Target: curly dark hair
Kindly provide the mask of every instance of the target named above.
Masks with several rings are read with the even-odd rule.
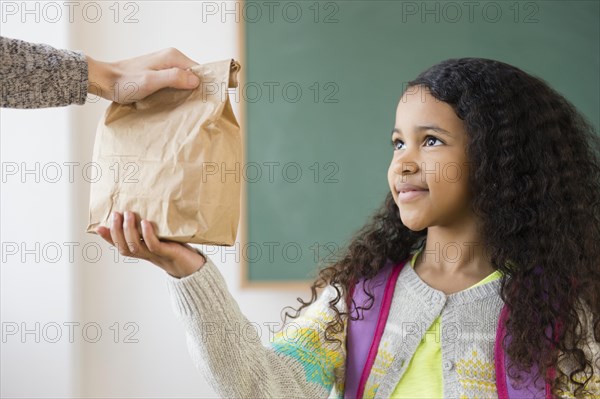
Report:
[[[550,381],[553,394],[557,395],[569,380],[576,385],[575,395],[583,395],[588,382],[594,377],[592,362],[581,349],[584,333],[579,312],[585,304],[593,316],[593,339],[600,342],[600,140],[591,123],[567,100],[540,78],[531,75],[516,67],[496,60],[477,58],[447,59],[431,67],[407,84],[405,90],[423,86],[437,99],[449,104],[465,124],[468,137],[466,152],[471,165],[469,179],[472,195],[471,209],[482,221],[481,241],[490,255],[493,267],[503,273],[500,296],[511,312],[505,328],[514,338],[508,347],[505,340],[503,345],[517,370],[508,370],[511,376],[519,380],[520,370],[529,370],[534,363],[538,365],[536,379],[545,377],[550,366],[556,368],[556,378]],[[350,289],[360,278],[371,279],[382,269],[388,259],[396,263],[403,261],[427,234],[427,229],[413,232],[401,223],[397,206],[390,191],[380,208],[374,212],[367,224],[357,231],[332,264],[320,266],[311,288],[312,295],[309,301],[297,300],[302,304],[293,315],[285,312],[285,317],[295,318],[318,298],[318,291],[328,285],[335,287],[338,296],[328,303],[336,317],[326,325],[325,337],[328,342],[341,341],[331,336],[343,330],[346,318],[356,311],[340,312],[336,305],[342,300],[347,301]],[[557,349],[574,362],[576,369],[566,373],[559,367]],[[552,325],[552,336],[556,335],[555,350],[549,349],[545,328]],[[562,321],[562,328],[556,328],[556,320]]]

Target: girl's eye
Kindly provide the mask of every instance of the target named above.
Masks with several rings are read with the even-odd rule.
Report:
[[[395,140],[391,140],[391,145],[395,151],[396,150],[400,148],[397,148],[397,144],[402,142],[400,141],[402,140],[396,139]]]
[[[396,139],[391,141],[391,145],[394,149],[395,150],[400,149],[402,148],[398,148],[398,144],[401,143],[403,143],[403,141],[399,139]],[[443,143],[441,140],[434,136],[428,135],[426,138],[425,142],[427,143],[431,141],[432,138],[434,141],[438,141],[443,144]]]
[[[434,136],[427,136],[426,138],[426,142],[429,142],[429,139],[433,139],[434,141],[438,141],[443,144],[443,142],[436,137]]]

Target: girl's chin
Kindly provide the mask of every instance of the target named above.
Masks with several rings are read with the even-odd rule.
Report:
[[[407,227],[407,228],[413,232],[417,233],[425,229],[426,229],[426,227],[424,228],[416,228],[404,225]]]
[[[417,232],[422,231],[422,230],[427,228],[429,226],[422,224],[424,223],[420,223],[410,220],[406,220],[404,219],[400,216],[401,221],[403,225],[412,231]]]

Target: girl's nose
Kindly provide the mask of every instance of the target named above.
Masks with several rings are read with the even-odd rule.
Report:
[[[418,169],[418,162],[410,160],[406,156],[399,159],[394,160],[393,169],[395,173],[400,175],[409,174],[415,173]]]
[[[411,174],[416,172],[418,168],[418,166],[416,162],[412,161],[406,162],[408,161],[402,161],[401,163],[400,170],[402,174],[409,173]]]
[[[394,170],[399,174],[409,173],[413,173],[418,170],[418,162],[420,157],[419,150],[417,146],[409,146],[401,151],[394,152],[393,162],[395,163]]]

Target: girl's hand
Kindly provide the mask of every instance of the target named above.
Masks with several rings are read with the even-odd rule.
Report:
[[[121,255],[143,259],[151,262],[158,266],[173,277],[181,278],[189,275],[200,269],[206,262],[205,258],[189,245],[175,242],[160,241],[156,235],[150,222],[146,220],[141,220],[142,232],[141,237],[136,226],[136,219],[133,212],[126,211],[124,216],[117,212],[112,213],[111,229],[101,226],[96,229],[97,233],[110,244],[116,246]]]

